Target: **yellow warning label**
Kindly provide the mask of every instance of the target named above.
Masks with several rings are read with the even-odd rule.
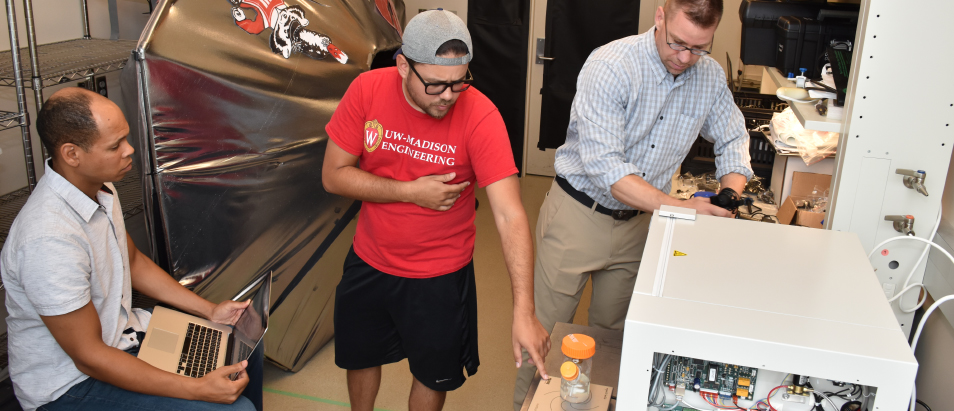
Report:
[[[685,256],[688,254],[678,251],[674,251],[673,255],[676,256]]]

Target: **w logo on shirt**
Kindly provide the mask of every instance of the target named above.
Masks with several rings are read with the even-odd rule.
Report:
[[[365,148],[369,153],[378,148],[382,141],[384,133],[383,126],[376,120],[365,122],[364,135],[364,142]]]

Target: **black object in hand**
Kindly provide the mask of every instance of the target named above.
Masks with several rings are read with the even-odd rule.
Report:
[[[710,197],[710,201],[712,204],[725,209],[734,213],[740,206],[747,204],[747,199],[742,199],[740,195],[734,190],[730,188],[723,188],[717,195]]]

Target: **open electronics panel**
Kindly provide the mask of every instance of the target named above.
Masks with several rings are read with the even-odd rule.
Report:
[[[754,368],[692,358],[675,356],[671,359],[666,369],[665,382],[671,392],[680,389],[688,390],[699,393],[707,393],[717,395],[721,398],[729,400],[735,395],[740,399],[753,400],[755,384],[759,369]]]
[[[672,409],[676,406],[702,409],[751,407],[762,401],[787,405],[786,411],[807,411],[815,407],[815,395],[794,395],[788,391],[796,376],[810,377],[812,386],[832,395],[837,408],[851,401],[865,401],[871,411],[902,410],[908,404],[918,364],[888,304],[856,234],[697,215],[680,219],[667,216],[689,216],[690,210],[664,208],[652,215],[647,241],[626,319],[620,369],[617,409]],[[712,319],[746,319],[743,326]],[[843,290],[852,290],[852,298],[846,299]],[[836,389],[835,381],[848,384]]]

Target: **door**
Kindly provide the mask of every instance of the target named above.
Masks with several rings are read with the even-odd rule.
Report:
[[[537,39],[545,39],[545,23],[547,0],[533,0],[531,7],[531,21],[529,41],[528,66],[526,125],[525,169],[527,174],[550,176],[555,176],[553,165],[555,150],[537,150],[539,139],[540,118],[542,97],[539,90],[542,90],[544,65],[536,60],[537,50]]]
[[[661,3],[665,0],[642,0],[646,5],[642,7],[640,0],[606,0],[587,2],[568,0],[534,0],[532,4],[529,46],[529,65],[527,86],[526,166],[527,174],[555,176],[553,165],[555,149],[564,141],[569,118],[570,105],[575,94],[576,78],[583,63],[592,50],[613,40],[639,33],[652,24],[651,16],[647,23],[639,21],[639,16],[648,15],[645,10],[648,6],[650,16],[657,2]]]

